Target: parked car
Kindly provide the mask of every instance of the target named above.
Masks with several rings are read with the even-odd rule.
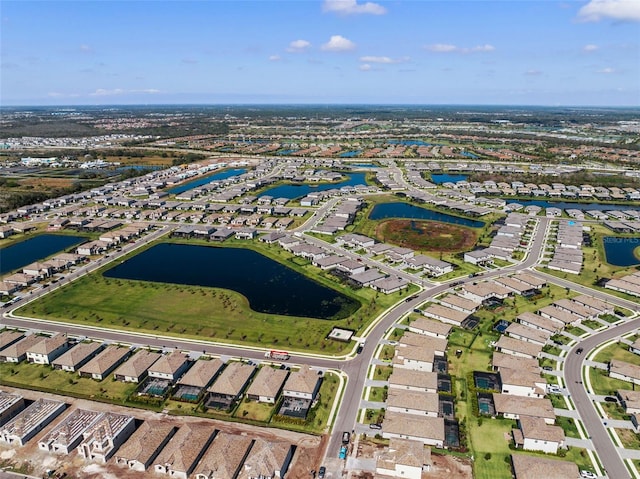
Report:
[[[321,466],[318,471],[318,479],[324,479],[326,475],[326,468],[325,466]]]
[[[614,403],[618,401],[616,397],[612,396],[606,396],[604,399],[604,401]]]
[[[350,433],[346,431],[344,431],[342,437],[342,443],[344,444],[348,444],[350,439]]]
[[[372,424],[369,424],[370,429],[374,429],[378,430],[382,429],[382,426],[380,424],[374,423],[370,423]]]
[[[585,350],[583,348],[579,348],[576,350],[576,354],[583,354],[581,353]]]
[[[580,473],[580,477],[586,479],[597,479],[597,477],[593,472],[586,470],[581,470]]]
[[[546,371],[552,371],[553,369],[552,367],[548,366],[543,366],[543,368],[542,369]]]
[[[346,446],[342,446],[339,453],[339,459],[346,459],[347,453],[347,448]]]

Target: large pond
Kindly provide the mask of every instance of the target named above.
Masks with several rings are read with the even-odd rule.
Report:
[[[248,300],[252,310],[264,313],[317,318],[322,319],[340,319],[348,316],[357,310],[360,304],[356,301],[334,290],[317,283],[297,272],[252,250],[240,248],[229,248],[161,243],[133,257],[104,273],[106,277],[123,279],[149,281],[230,289],[244,295]]]
[[[183,192],[214,181],[225,179],[246,173],[246,169],[228,169],[211,175],[207,175],[172,188],[166,191],[170,194],[178,194]]]
[[[625,238],[609,236],[603,238],[606,259],[607,263],[617,266],[631,266],[640,264],[640,259],[634,254],[634,250],[640,246],[640,238]]]
[[[480,228],[486,225],[483,222],[459,217],[415,206],[407,203],[399,202],[391,202],[389,203],[382,203],[375,206],[369,215],[369,219],[376,220],[391,218],[414,219],[431,220],[475,228]]]
[[[259,194],[258,196],[263,196],[268,195],[277,198],[282,198],[295,199],[305,197],[311,192],[324,191],[334,189],[338,189],[345,186],[349,186],[366,185],[365,177],[366,173],[349,173],[346,180],[336,183],[328,183],[316,185],[303,184],[299,185],[282,185],[270,188]]]
[[[545,208],[553,207],[563,209],[579,209],[585,211],[599,210],[600,211],[617,210],[621,211],[628,210],[640,210],[640,207],[633,205],[621,203],[619,204],[582,203],[576,202],[558,202],[542,200],[521,200],[515,199],[511,200],[507,199],[508,203],[514,202],[524,206],[535,205],[547,209]]]
[[[87,237],[66,235],[42,234],[1,249],[0,250],[0,274],[5,274],[9,272],[17,270],[34,262],[43,259],[67,249],[86,240]]]
[[[466,181],[468,177],[467,175],[442,174],[441,174],[431,174],[431,181],[436,184],[441,184],[449,182],[456,183],[460,181]]]

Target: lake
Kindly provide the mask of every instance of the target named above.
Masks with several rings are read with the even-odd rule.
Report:
[[[456,183],[460,181],[466,181],[468,177],[467,175],[442,174],[441,174],[431,174],[431,181],[436,184],[441,184],[449,182]]]
[[[624,211],[625,210],[640,210],[640,207],[628,204],[608,204],[590,203],[568,202],[558,202],[542,200],[527,200],[511,199],[513,200],[506,199],[507,203],[516,203],[521,204],[524,206],[535,205],[547,209],[545,208],[553,207],[563,209],[579,209],[583,211],[590,211],[597,210],[601,211],[614,210]]]
[[[374,220],[378,220],[390,218],[416,219],[436,221],[459,225],[474,228],[480,228],[486,225],[483,222],[459,217],[423,208],[406,203],[400,202],[391,202],[389,203],[382,203],[375,206],[369,215],[369,219]]]
[[[640,238],[625,238],[609,236],[603,238],[606,259],[607,263],[617,266],[630,266],[640,264],[640,259],[634,255],[634,250],[640,246]]]
[[[42,234],[14,244],[5,248],[0,249],[0,274],[5,274],[12,271],[15,271],[36,261],[42,260],[59,252],[65,251],[72,246],[76,245],[88,239],[82,236]]]
[[[282,198],[295,199],[305,197],[311,192],[324,191],[334,189],[338,189],[344,186],[349,186],[366,185],[365,177],[366,173],[351,173],[347,175],[347,179],[338,183],[325,183],[316,185],[302,184],[290,184],[277,186],[268,189],[258,195],[259,197],[267,195],[277,198]]]
[[[243,174],[248,170],[244,169],[229,169],[210,175],[206,175],[167,190],[167,194],[177,194],[217,180],[221,180],[236,176]]]
[[[247,298],[252,310],[263,313],[326,319],[339,319],[349,316],[361,306],[358,302],[252,250],[241,248],[228,248],[178,244],[161,243],[129,259],[104,273],[105,277],[122,279],[148,281],[220,288],[236,291]]]

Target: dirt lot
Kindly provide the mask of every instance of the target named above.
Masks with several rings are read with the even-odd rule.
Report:
[[[237,434],[245,434],[251,437],[260,437],[268,441],[287,441],[297,447],[288,475],[291,479],[312,477],[308,472],[313,469],[318,470],[321,454],[325,447],[327,438],[287,431],[185,416],[171,416],[164,414],[48,394],[3,387],[3,391],[14,392],[32,400],[42,397],[64,401],[68,404],[67,410],[24,446],[19,448],[12,448],[0,443],[0,468],[11,466],[19,472],[41,478],[49,468],[57,473],[66,472],[67,478],[110,479],[141,479],[158,477],[149,472],[145,473],[134,472],[113,464],[113,457],[106,465],[87,462],[75,452],[67,456],[59,456],[39,451],[37,442],[67,417],[72,410],[79,408],[96,411],[109,412],[131,415],[141,420],[150,419],[165,421],[179,426],[186,423],[205,423],[219,430]]]
[[[427,221],[396,219],[380,222],[375,232],[377,240],[420,251],[443,252],[450,252],[465,251],[473,247],[477,240],[477,235],[473,229],[434,221]]]

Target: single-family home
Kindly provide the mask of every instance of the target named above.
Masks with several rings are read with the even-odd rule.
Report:
[[[119,449],[115,457],[115,463],[119,465],[125,466],[132,470],[143,472],[148,469],[161,451],[174,435],[177,431],[177,427],[162,421],[145,420],[140,426]]]
[[[435,446],[440,448],[444,447],[445,431],[444,418],[439,417],[421,416],[412,415],[389,411],[386,414],[382,426],[382,435],[384,439],[398,438],[418,441],[425,445]]]
[[[281,442],[256,438],[243,464],[237,479],[282,479],[284,478],[293,457],[294,449],[291,444],[285,442]]]
[[[76,345],[57,358],[52,361],[52,366],[56,369],[72,372],[76,371],[99,353],[104,347],[102,343],[98,342],[83,342]]]
[[[62,422],[56,426],[38,442],[38,448],[43,451],[61,454],[69,454],[80,444],[83,439],[83,434],[103,413],[81,409],[74,409]]]
[[[78,450],[79,454],[87,460],[96,461],[105,463],[114,453],[129,437],[135,429],[135,421],[132,416],[128,416],[106,412],[101,415],[92,425],[83,432],[83,438]]]
[[[520,454],[511,454],[511,461],[514,479],[571,479],[580,477],[579,469],[576,463],[562,460],[548,459],[543,457]]]
[[[172,478],[181,479],[187,479],[194,469],[213,439],[217,431],[211,425],[205,424],[187,423],[182,425],[176,433],[162,449],[160,453],[153,462],[154,466],[154,472],[157,474],[165,474]]]
[[[169,380],[173,382],[180,378],[191,365],[192,363],[187,355],[177,350],[171,352],[163,355],[148,368],[148,376],[156,378]]]
[[[193,472],[195,479],[237,478],[244,461],[252,444],[252,439],[246,436],[233,434],[225,432],[218,432],[210,447],[205,451],[197,466]]]
[[[376,474],[392,477],[408,479],[421,479],[423,472],[429,472],[432,465],[430,448],[424,446],[421,441],[417,441],[392,437],[389,441],[389,445],[376,457]]]
[[[51,364],[52,361],[68,350],[71,344],[65,334],[58,334],[51,337],[46,337],[31,347],[26,352],[26,357],[28,362],[38,364]]]
[[[100,381],[104,379],[108,376],[123,362],[124,362],[131,353],[131,349],[114,345],[109,345],[87,363],[79,368],[78,372],[81,377],[88,377]]]
[[[160,353],[154,352],[144,349],[140,349],[124,363],[115,370],[114,377],[118,381],[139,383],[147,376],[149,368],[162,356]]]

